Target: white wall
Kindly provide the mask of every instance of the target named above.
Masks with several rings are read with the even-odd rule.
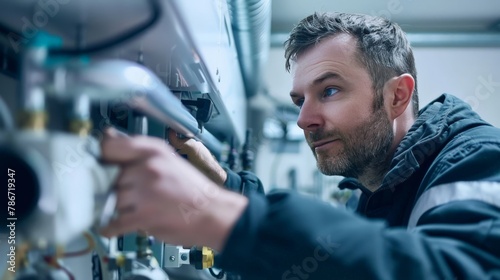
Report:
[[[468,102],[485,120],[500,128],[500,48],[416,48],[414,52],[417,66],[417,72],[419,87],[419,93],[421,104],[426,104],[434,98],[445,92],[453,94]]]
[[[500,128],[500,48],[415,48],[414,53],[417,65],[419,93],[421,108],[426,104],[444,92],[453,94],[465,100],[486,120]],[[298,186],[312,186],[313,179],[312,175],[317,166],[312,153],[305,142],[302,142],[299,154],[283,154],[274,168],[273,164],[276,160],[276,155],[270,151],[269,145],[263,144],[257,156],[256,167],[256,173],[261,179],[266,189],[270,188],[272,172],[276,172],[277,182],[287,185],[288,180],[287,173],[290,168],[296,168],[298,173]],[[284,102],[290,102],[289,93],[291,86],[291,78],[284,68],[283,48],[271,48],[265,74],[267,86],[271,95],[278,97]]]

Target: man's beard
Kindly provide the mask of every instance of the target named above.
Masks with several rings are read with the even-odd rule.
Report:
[[[346,177],[351,177],[358,178],[363,175],[368,171],[377,171],[384,172],[389,162],[389,151],[394,138],[394,134],[390,122],[386,113],[383,108],[378,108],[370,118],[349,132],[345,133],[336,130],[328,131],[318,131],[310,134],[309,141],[312,142],[322,139],[339,139],[344,144],[341,151],[335,151],[335,155],[331,155],[326,153],[316,154],[315,149],[311,148],[316,159],[318,168],[324,175],[340,175]]]

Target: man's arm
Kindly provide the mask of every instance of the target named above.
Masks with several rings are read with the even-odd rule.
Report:
[[[175,154],[173,150],[162,140],[145,136],[125,137],[121,136],[113,130],[107,130],[101,144],[102,148],[102,160],[108,163],[117,165],[122,168],[115,182],[115,189],[117,196],[117,203],[116,207],[118,215],[107,227],[102,229],[102,234],[106,236],[114,236],[140,230],[145,230],[152,235],[168,243],[188,246],[197,245],[206,245],[220,252],[232,228],[248,203],[245,197],[221,188],[185,160]]]
[[[182,155],[192,164],[206,176],[219,185],[223,185],[227,189],[247,196],[251,193],[257,193],[264,194],[264,189],[262,184],[258,178],[253,173],[246,171],[242,171],[237,173],[227,168],[223,168],[217,161],[206,147],[202,143],[190,138],[180,138],[175,131],[169,129],[168,136],[169,143],[176,149],[176,152]]]
[[[250,197],[249,204],[229,238],[224,253],[218,261],[228,270],[235,270],[254,279],[473,279],[500,279],[500,151],[498,131],[487,128],[483,132],[472,131],[472,137],[456,137],[443,151],[443,155],[436,160],[421,183],[424,191],[414,208],[416,215],[415,221],[410,221],[412,229],[389,227],[381,221],[368,220],[310,199],[290,194],[269,195],[265,199]]]
[[[335,208],[323,202],[295,194],[273,194],[266,196],[251,194],[249,198],[222,189],[183,159],[175,154],[163,141],[141,136],[128,138],[118,137],[110,133],[102,143],[104,160],[120,165],[122,169],[116,184],[119,217],[102,231],[108,236],[121,234],[141,229],[146,230],[161,240],[168,243],[184,245],[207,245],[221,252],[217,263],[222,268],[242,275],[248,279],[491,279],[500,277],[500,208],[479,201],[472,203],[465,201],[441,205],[425,213],[413,231],[408,231],[404,228],[388,228],[382,221],[370,221],[344,210]]]
[[[248,206],[234,228],[218,261],[219,265],[226,270],[236,272],[248,279],[285,279],[289,280],[310,279],[391,279],[497,279],[500,275],[500,209],[482,202],[461,202],[443,205],[425,214],[423,220],[412,232],[402,228],[389,228],[381,221],[368,220],[355,214],[300,195],[280,193],[266,196],[250,196]]]
[[[227,178],[227,172],[220,166],[218,162],[206,147],[202,143],[190,138],[180,138],[175,131],[169,128],[168,135],[168,142],[175,148],[177,153],[186,157],[186,159],[206,176],[219,185],[223,185]]]

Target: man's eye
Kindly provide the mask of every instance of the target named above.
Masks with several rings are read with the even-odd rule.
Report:
[[[302,99],[298,99],[294,101],[294,103],[297,107],[301,108],[303,104],[304,100]]]
[[[335,94],[339,91],[337,88],[327,88],[326,90],[325,88],[324,95],[326,97],[333,96]]]

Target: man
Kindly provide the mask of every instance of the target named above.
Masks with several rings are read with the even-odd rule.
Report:
[[[292,101],[301,108],[298,122],[317,160],[318,169],[325,174],[346,176],[339,187],[358,188],[363,192],[356,214],[292,193],[275,193],[264,196],[248,192],[248,198],[219,188],[222,182],[234,188],[247,184],[255,185],[256,180],[225,172],[193,141],[184,142],[171,136],[173,145],[190,153],[187,158],[211,178],[204,176],[160,141],[144,137],[120,138],[111,131],[102,144],[104,159],[121,165],[123,169],[117,183],[119,217],[104,230],[105,235],[115,235],[143,228],[168,243],[188,245],[207,245],[220,252],[218,263],[220,267],[240,274],[248,279],[500,279],[500,130],[486,123],[463,102],[449,94],[441,96],[419,112],[416,85],[416,74],[412,52],[405,36],[399,27],[384,19],[352,14],[314,14],[304,19],[295,27],[286,43],[287,70],[291,68],[293,76]]]

